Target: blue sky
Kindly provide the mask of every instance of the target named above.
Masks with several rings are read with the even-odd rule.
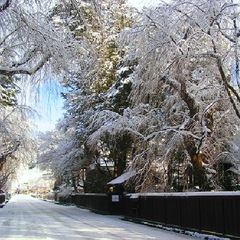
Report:
[[[36,109],[38,112],[40,116],[36,119],[36,123],[40,131],[48,131],[54,129],[54,127],[58,119],[61,118],[64,112],[63,107],[63,101],[64,101],[61,96],[60,93],[63,89],[61,87],[57,82],[53,81],[54,82],[43,84],[39,89],[39,100],[32,104],[32,107]]]
[[[37,126],[39,131],[45,132],[46,131],[53,130],[58,119],[61,118],[64,112],[63,107],[63,103],[64,101],[61,96],[60,93],[64,90],[57,81],[52,80],[42,83],[38,86],[32,87],[27,83],[23,83],[19,86],[25,90],[18,96],[18,100],[19,104],[24,105],[30,106],[38,114],[33,114],[32,120]]]

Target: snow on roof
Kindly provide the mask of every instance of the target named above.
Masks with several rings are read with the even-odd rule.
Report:
[[[112,185],[119,184],[123,183],[135,175],[136,175],[136,171],[134,170],[132,171],[131,171],[124,173],[118,177],[107,183],[108,185]]]

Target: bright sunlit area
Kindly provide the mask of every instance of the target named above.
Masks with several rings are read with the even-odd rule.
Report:
[[[41,197],[43,196],[42,195],[47,193],[51,191],[53,188],[53,183],[52,177],[48,172],[44,171],[42,171],[36,167],[31,169],[25,166],[21,166],[18,171],[17,174],[16,179],[13,183],[11,188],[11,192],[14,194],[37,194]]]

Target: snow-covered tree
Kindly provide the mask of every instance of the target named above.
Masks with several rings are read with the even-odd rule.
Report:
[[[132,168],[137,168],[139,172],[138,177],[140,189],[149,189],[158,186],[162,189],[182,190],[197,186],[202,190],[219,188],[216,169],[219,159],[231,151],[231,138],[238,131],[239,103],[239,89],[237,84],[239,76],[239,5],[231,1],[182,1],[160,4],[157,8],[145,9],[142,15],[142,21],[128,32],[128,37],[124,36],[124,43],[129,45],[128,59],[138,62],[134,77],[131,95],[132,106],[133,110],[141,104],[149,106],[150,111],[155,111],[158,121],[145,131],[143,140],[139,150],[132,163]]]
[[[112,178],[118,176],[125,170],[136,170],[134,181],[136,191],[180,191],[192,189],[206,190],[215,189],[224,189],[222,182],[222,169],[229,166],[226,170],[233,172],[238,168],[239,162],[233,152],[237,140],[233,137],[239,130],[239,24],[239,5],[233,1],[212,0],[174,1],[168,3],[164,2],[155,8],[144,9],[139,23],[131,27],[133,19],[121,1],[102,0],[98,2],[77,1],[68,1],[59,5],[54,9],[52,18],[60,27],[69,28],[75,38],[81,45],[78,58],[78,66],[70,77],[66,77],[62,82],[69,90],[64,96],[66,113],[59,125],[59,138],[54,149],[49,149],[42,155],[50,159],[58,159],[61,151],[61,161],[56,161],[51,167],[56,171],[60,170],[61,174],[69,169],[69,177],[81,167],[86,168],[94,162],[96,166],[105,163],[106,173]],[[112,162],[115,167],[113,171],[107,171]],[[127,31],[120,33],[125,27]]]
[[[68,92],[64,94],[66,114],[59,124],[59,130],[67,133],[71,128],[72,136],[72,140],[79,151],[84,150],[84,154],[76,160],[80,162],[78,167],[87,168],[93,163],[97,165],[101,158],[99,154],[107,142],[103,141],[103,145],[100,145],[101,139],[90,146],[86,143],[89,136],[98,130],[99,126],[94,123],[94,117],[100,111],[113,110],[112,104],[108,100],[108,93],[106,93],[112,85],[118,81],[116,77],[117,70],[117,66],[121,61],[124,49],[120,49],[117,44],[117,37],[121,30],[128,27],[132,24],[133,19],[130,13],[126,15],[128,8],[124,5],[124,1],[114,1],[104,0],[93,3],[84,1],[80,2],[70,1],[65,5],[61,4],[54,9],[54,15],[53,19],[58,20],[60,26],[69,27],[75,37],[81,45],[82,51],[78,58],[79,66],[71,77],[63,79],[62,84],[67,87]],[[117,103],[121,107],[115,97],[115,111],[118,112],[124,110],[117,107]],[[126,97],[121,97],[119,93],[118,98],[122,100],[126,106],[127,102]],[[65,161],[70,163],[72,157],[65,154]],[[92,150],[99,145],[98,151]],[[109,179],[113,178],[112,173],[108,172],[110,174]],[[69,12],[65,12],[66,6]],[[69,134],[64,134],[64,138]],[[124,167],[120,169],[123,171]]]
[[[26,152],[32,153],[32,149],[28,151],[31,144],[25,142],[31,142],[31,136],[27,134],[28,130],[27,125],[27,116],[29,108],[18,104],[16,94],[22,92],[25,96],[23,84],[21,84],[22,80],[28,81],[28,84],[35,90],[36,85],[43,81],[49,81],[54,78],[58,80],[72,71],[77,63],[75,57],[78,53],[77,41],[72,36],[71,32],[66,28],[58,25],[57,21],[53,17],[52,8],[57,1],[48,1],[26,0],[20,1],[10,0],[12,1],[4,0],[0,3],[0,101],[1,116],[0,123],[1,147],[0,152],[0,166],[3,167],[3,164],[7,164],[7,160],[16,159],[16,167],[21,160],[21,156],[13,157],[17,154],[25,154],[26,159]]]
[[[52,174],[57,183],[58,186],[64,183],[68,183],[69,186],[72,187],[71,181],[75,180],[75,175],[78,174],[77,170],[81,168],[79,159],[81,156],[81,150],[78,146],[74,141],[73,135],[69,128],[68,132],[58,132],[54,131],[52,132],[48,132],[39,136],[40,151],[41,151],[40,155],[38,158],[37,164],[42,170],[47,171]]]
[[[5,107],[0,104],[1,115],[0,116],[0,178],[0,188],[4,187],[4,186],[8,180],[13,178],[20,165],[22,164],[31,165],[32,161],[36,156],[35,145],[31,135],[30,126],[30,122],[28,121],[26,113],[28,113],[27,109],[23,110],[24,109],[17,106],[11,106]]]

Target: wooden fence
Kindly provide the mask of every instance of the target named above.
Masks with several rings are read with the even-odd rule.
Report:
[[[113,195],[101,194],[73,194],[67,198],[57,197],[59,198],[55,199],[61,203],[68,204],[74,204],[77,206],[91,210],[91,211],[103,214],[109,214],[122,215],[124,211],[124,199],[122,195],[117,195],[111,194]]]
[[[180,193],[170,194],[137,194],[127,195],[125,198],[125,210],[124,214],[126,218],[139,219],[162,224],[162,225],[176,227],[189,230],[208,233],[213,233],[224,236],[235,237],[236,239],[240,239],[240,192],[222,192],[220,193]]]
[[[138,221],[147,221],[165,226],[176,227],[182,229],[214,234],[229,237],[232,239],[240,239],[240,192],[232,192],[206,193],[173,193],[151,194],[129,194],[125,196],[117,195],[95,194],[79,194],[73,195],[66,199],[59,198],[59,201],[65,203],[71,203],[81,207],[86,208],[98,213],[107,214],[114,214],[123,215],[126,219],[130,219]]]
[[[4,193],[0,193],[0,207],[3,207],[3,203],[5,202],[5,194]]]

